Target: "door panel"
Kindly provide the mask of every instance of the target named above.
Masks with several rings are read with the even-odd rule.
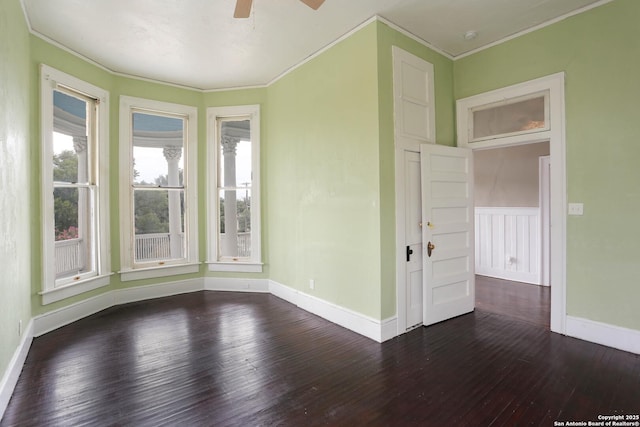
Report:
[[[471,150],[451,147],[424,144],[421,148],[422,213],[423,217],[423,258],[424,262],[423,285],[423,324],[428,325],[473,311],[475,303],[474,250],[473,228],[474,224],[473,205],[473,167]],[[427,248],[429,244],[434,245],[429,257]]]
[[[393,54],[394,102],[395,128],[396,136],[416,140],[433,142],[435,138],[435,110],[433,105],[434,99],[433,65],[416,56],[394,46],[392,50]]]

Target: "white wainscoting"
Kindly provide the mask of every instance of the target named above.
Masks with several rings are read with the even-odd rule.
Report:
[[[476,273],[482,275],[504,279],[535,284],[541,284],[540,257],[540,240],[541,236],[539,214],[539,207],[475,207],[475,233]]]

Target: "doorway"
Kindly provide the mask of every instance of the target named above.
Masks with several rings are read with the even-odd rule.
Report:
[[[544,213],[550,204],[548,186],[548,181],[550,145],[548,141],[474,151],[475,235],[476,293],[475,305],[478,309],[494,314],[504,315],[548,328],[550,324],[550,293],[548,277],[544,274],[549,264],[549,251],[542,248],[549,239],[550,228],[544,226],[548,221]]]
[[[564,334],[566,317],[565,295],[566,291],[565,274],[566,252],[566,218],[565,213],[566,197],[565,148],[564,121],[564,73],[549,76],[457,101],[458,146],[470,149],[488,148],[498,146],[513,146],[533,142],[549,141],[549,153],[555,164],[550,175],[550,222],[554,224],[550,235],[549,246],[555,260],[550,267],[549,276],[553,285],[550,290],[550,330]],[[507,100],[519,97],[530,99],[532,95],[544,97],[545,115],[541,125],[531,130],[508,133],[499,137],[484,137],[476,141],[470,140],[467,130],[472,128],[468,121],[473,119],[472,113],[476,107],[484,105],[495,105]],[[402,170],[402,159],[405,151],[419,151],[419,143],[411,141],[410,144],[398,138],[396,129],[396,200],[397,280],[396,284],[397,296],[397,330],[399,335],[406,331],[407,310],[405,265],[406,259],[404,255],[405,246],[399,242],[404,234],[404,196]]]

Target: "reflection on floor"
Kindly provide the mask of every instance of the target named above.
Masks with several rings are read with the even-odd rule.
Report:
[[[525,283],[511,281],[484,276],[476,275],[476,308],[483,311],[509,316],[533,324],[543,326],[548,329],[550,324],[550,287],[534,285]]]

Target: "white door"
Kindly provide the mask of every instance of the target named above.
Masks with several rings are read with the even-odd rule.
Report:
[[[423,323],[423,271],[422,248],[422,235],[421,176],[420,153],[411,151],[404,151],[405,209],[405,251],[406,303],[406,329],[410,329]]]
[[[394,128],[395,156],[396,208],[396,268],[398,329],[397,333],[401,334],[414,327],[422,324],[423,278],[421,219],[420,161],[419,148],[421,144],[435,142],[434,76],[433,65],[393,45],[392,52],[393,58]]]
[[[421,146],[423,247],[424,270],[423,275],[423,324],[428,325],[473,311],[475,306],[474,242],[473,166],[471,149],[425,144]]]

